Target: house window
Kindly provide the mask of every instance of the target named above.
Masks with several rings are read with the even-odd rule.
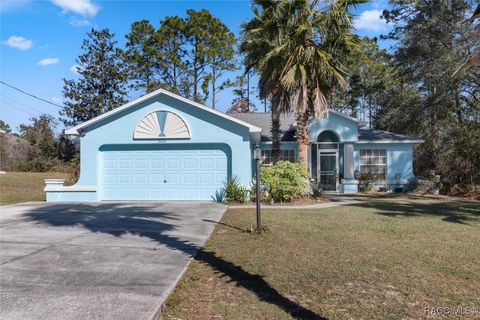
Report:
[[[286,149],[288,150],[280,150],[281,154],[280,155],[280,160],[295,162],[295,151],[291,149]],[[261,164],[264,165],[272,165],[273,163],[272,155],[271,154],[271,150],[261,150]]]
[[[377,181],[382,182],[386,181],[386,151],[382,149],[365,149],[360,151],[360,172],[365,173],[370,173],[374,175],[377,179]]]
[[[294,150],[290,150],[292,149],[288,150],[281,150],[281,153],[280,160],[288,161],[293,162],[295,162],[295,154]]]
[[[261,150],[261,159],[260,161],[262,165],[271,165],[273,161],[272,162],[271,150]]]

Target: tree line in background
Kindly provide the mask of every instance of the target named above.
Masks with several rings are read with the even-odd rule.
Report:
[[[91,30],[82,44],[82,53],[77,60],[79,77],[74,80],[65,79],[63,91],[65,100],[60,120],[67,126],[73,126],[113,109],[125,103],[129,94],[142,94],[163,88],[198,102],[217,108],[217,93],[232,86],[235,98],[227,112],[253,112],[257,107],[251,103],[249,77],[252,72],[258,75],[258,90],[260,101],[270,105],[272,117],[273,157],[276,162],[279,158],[281,112],[294,112],[298,124],[299,162],[307,160],[309,119],[322,117],[328,108],[334,108],[356,117],[363,117],[370,127],[410,135],[424,139],[425,143],[415,147],[415,174],[422,175],[431,171],[441,175],[448,192],[467,193],[480,184],[480,74],[478,66],[465,69],[479,49],[479,24],[465,18],[474,12],[474,2],[469,0],[433,1],[419,0],[391,0],[391,10],[384,11],[383,16],[393,27],[390,33],[381,37],[394,45],[390,50],[380,49],[376,39],[360,38],[354,34],[352,9],[366,0],[339,0],[332,2],[309,0],[253,0],[253,18],[243,24],[239,43],[228,27],[206,10],[187,10],[185,17],[173,16],[164,18],[156,29],[147,19],[133,23],[124,48],[120,48],[109,29]],[[234,79],[230,76],[237,70],[246,71]],[[37,118],[32,120],[31,127],[36,127]],[[21,135],[28,136],[21,128]],[[59,144],[60,136],[54,138]]]
[[[390,33],[381,37],[396,44],[390,52],[379,49],[375,42],[368,39],[362,39],[358,53],[349,59],[348,67],[350,71],[347,77],[347,86],[339,90],[333,107],[357,117],[361,111],[373,128],[414,136],[426,140],[423,144],[416,146],[414,164],[417,175],[425,175],[431,173],[441,175],[445,190],[453,194],[480,193],[480,64],[465,68],[469,61],[479,54],[480,46],[479,23],[473,24],[475,3],[467,0],[433,1],[396,0],[391,2],[393,9],[384,11],[383,16],[393,27]],[[478,18],[479,5],[475,7]],[[468,62],[459,70],[464,61]]]
[[[107,29],[89,31],[82,45],[83,54],[77,59],[79,80],[65,80],[64,90],[65,106],[61,113],[63,122],[68,126],[75,125],[114,108],[124,103],[129,91],[137,92],[143,94],[162,88],[201,103],[208,103],[212,108],[216,108],[217,94],[225,88],[241,84],[242,79],[233,80],[222,80],[225,72],[237,70],[239,67],[235,58],[235,37],[228,27],[206,10],[187,10],[186,17],[172,16],[164,18],[157,29],[146,19],[131,24],[131,32],[127,34],[125,48],[119,48],[113,34]]]
[[[78,140],[69,138],[65,133],[55,134],[55,130],[58,124],[57,120],[50,115],[44,114],[37,117],[32,117],[29,124],[21,124],[18,129],[18,133],[12,134],[10,126],[0,119],[0,128],[3,132],[0,136],[0,170],[12,170],[42,172],[49,171],[67,172],[77,177],[79,164],[78,153]]]

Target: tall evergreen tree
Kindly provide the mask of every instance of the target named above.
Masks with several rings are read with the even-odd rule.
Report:
[[[473,11],[470,2],[465,0],[439,1],[415,0],[400,0],[392,2],[393,10],[383,12],[388,22],[394,23],[394,28],[388,37],[398,41],[398,47],[395,53],[395,58],[404,82],[408,84],[415,93],[416,100],[414,105],[408,106],[413,111],[405,114],[403,110],[398,110],[394,103],[390,103],[391,108],[382,110],[382,116],[379,120],[385,122],[385,118],[390,118],[391,125],[385,129],[397,129],[399,122],[392,118],[395,114],[402,113],[403,119],[408,118],[410,122],[415,123],[415,131],[425,139],[426,143],[421,146],[418,162],[421,171],[429,169],[436,171],[439,169],[439,160],[442,154],[442,141],[448,130],[455,123],[461,124],[478,115],[478,95],[480,91],[479,71],[473,68],[452,78],[459,61],[465,60],[468,55],[478,49],[479,43],[473,39],[471,26],[462,23],[469,11]],[[477,103],[471,103],[472,98],[477,99]],[[406,128],[400,128],[403,132]]]
[[[480,44],[475,38],[475,34],[479,29],[479,24],[473,27],[464,21],[473,11],[472,1],[466,0],[438,1],[416,0],[394,0],[392,9],[383,13],[385,17],[394,27],[388,38],[398,41],[394,55],[396,68],[398,69],[398,81],[387,86],[377,102],[381,107],[375,118],[375,124],[378,128],[422,137],[426,142],[418,146],[415,155],[416,170],[418,174],[423,174],[432,170],[441,175],[445,186],[450,190],[461,189],[468,185],[471,191],[480,183],[480,162],[478,161],[480,140],[480,71],[477,67],[467,68],[455,74],[460,63],[467,60],[474,52],[478,52]]]
[[[155,29],[148,20],[141,20],[132,24],[130,33],[126,35],[127,40],[126,49],[123,53],[123,55],[128,66],[128,73],[129,79],[133,80],[133,88],[137,90],[142,89],[147,93],[155,90],[158,86],[158,81],[156,78],[158,73],[159,67],[158,51],[156,47],[155,35],[156,31]]]
[[[168,90],[199,102],[205,102],[210,94],[213,109],[217,101],[216,95],[232,83],[227,79],[219,84],[219,79],[223,77],[224,73],[235,69],[234,48],[236,40],[229,28],[207,10],[187,10],[187,17],[171,16],[163,18],[157,31],[147,20],[135,22],[132,26],[132,32],[127,35],[127,48],[124,55],[130,71],[130,78],[134,80],[134,88],[146,88],[147,93],[158,87],[162,87]]]
[[[377,101],[387,87],[388,86],[399,81],[397,69],[394,67],[392,55],[385,50],[379,48],[375,39],[362,38],[359,44],[359,50],[355,50],[348,58],[346,68],[348,72],[346,79],[347,86],[343,87],[338,87],[334,96],[335,101],[333,107],[354,117],[358,117],[359,113],[363,113],[366,120],[371,128],[377,110],[379,109],[379,105]]]
[[[234,46],[236,40],[234,35],[220,20],[216,19],[212,21],[211,28],[214,36],[210,40],[211,43],[207,51],[208,61],[210,71],[206,78],[211,87],[209,91],[211,95],[211,107],[215,110],[217,101],[216,94],[221,91],[226,87],[231,86],[231,82],[228,80],[223,81],[219,86],[218,79],[227,71],[232,71],[236,69],[234,57],[235,53]]]
[[[65,98],[64,107],[60,112],[62,122],[67,126],[73,126],[111,110],[125,103],[127,92],[126,88],[127,78],[127,73],[124,62],[117,47],[117,41],[113,40],[114,36],[108,29],[97,30],[93,29],[88,34],[81,47],[84,53],[77,58],[79,80],[70,80],[64,79],[63,94]]]
[[[185,20],[177,16],[167,17],[160,22],[160,26],[155,35],[155,44],[158,50],[158,54],[160,70],[161,86],[168,90],[186,97],[190,97],[191,93],[187,84],[185,85],[188,79],[187,74],[187,65],[185,61],[186,51]]]
[[[191,9],[187,11],[187,16],[185,26],[185,34],[187,41],[187,59],[186,63],[190,71],[192,91],[192,99],[195,101],[203,102],[208,94],[208,83],[212,82],[212,97],[217,93],[216,82],[222,71],[233,69],[233,58],[234,54],[233,47],[235,40],[234,36],[224,24],[218,19],[212,16],[208,10],[202,10],[196,11]],[[215,101],[211,104],[214,106]]]

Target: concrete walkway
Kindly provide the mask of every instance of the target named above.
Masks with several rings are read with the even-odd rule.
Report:
[[[226,206],[210,203],[148,203],[31,204],[0,207],[0,319],[20,319],[156,319],[160,307],[198,250],[209,236],[225,211]]]
[[[351,199],[347,197],[343,196],[339,197],[330,197],[330,202],[308,205],[262,205],[262,209],[318,209],[335,207],[343,205],[350,205],[360,203],[360,201]],[[237,209],[235,208],[246,209],[252,209],[256,208],[255,205],[233,205],[228,208]]]

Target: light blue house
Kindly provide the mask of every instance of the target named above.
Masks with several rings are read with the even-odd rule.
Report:
[[[227,115],[164,90],[160,89],[68,130],[67,134],[80,136],[80,178],[74,186],[63,186],[63,180],[55,179],[46,180],[47,201],[187,200],[210,200],[228,176],[237,176],[242,184],[250,185],[254,172],[253,151],[256,145],[260,145],[263,165],[271,164],[270,114],[256,113]],[[385,185],[402,185],[413,176],[412,165],[412,146],[420,140],[396,134],[364,128],[358,120],[330,109],[325,119],[312,121],[310,125],[311,145],[309,164],[312,177],[326,190],[349,193],[358,191],[354,171],[374,172]],[[295,141],[295,122],[292,115],[286,115],[282,120],[282,159],[296,161],[298,147]]]

